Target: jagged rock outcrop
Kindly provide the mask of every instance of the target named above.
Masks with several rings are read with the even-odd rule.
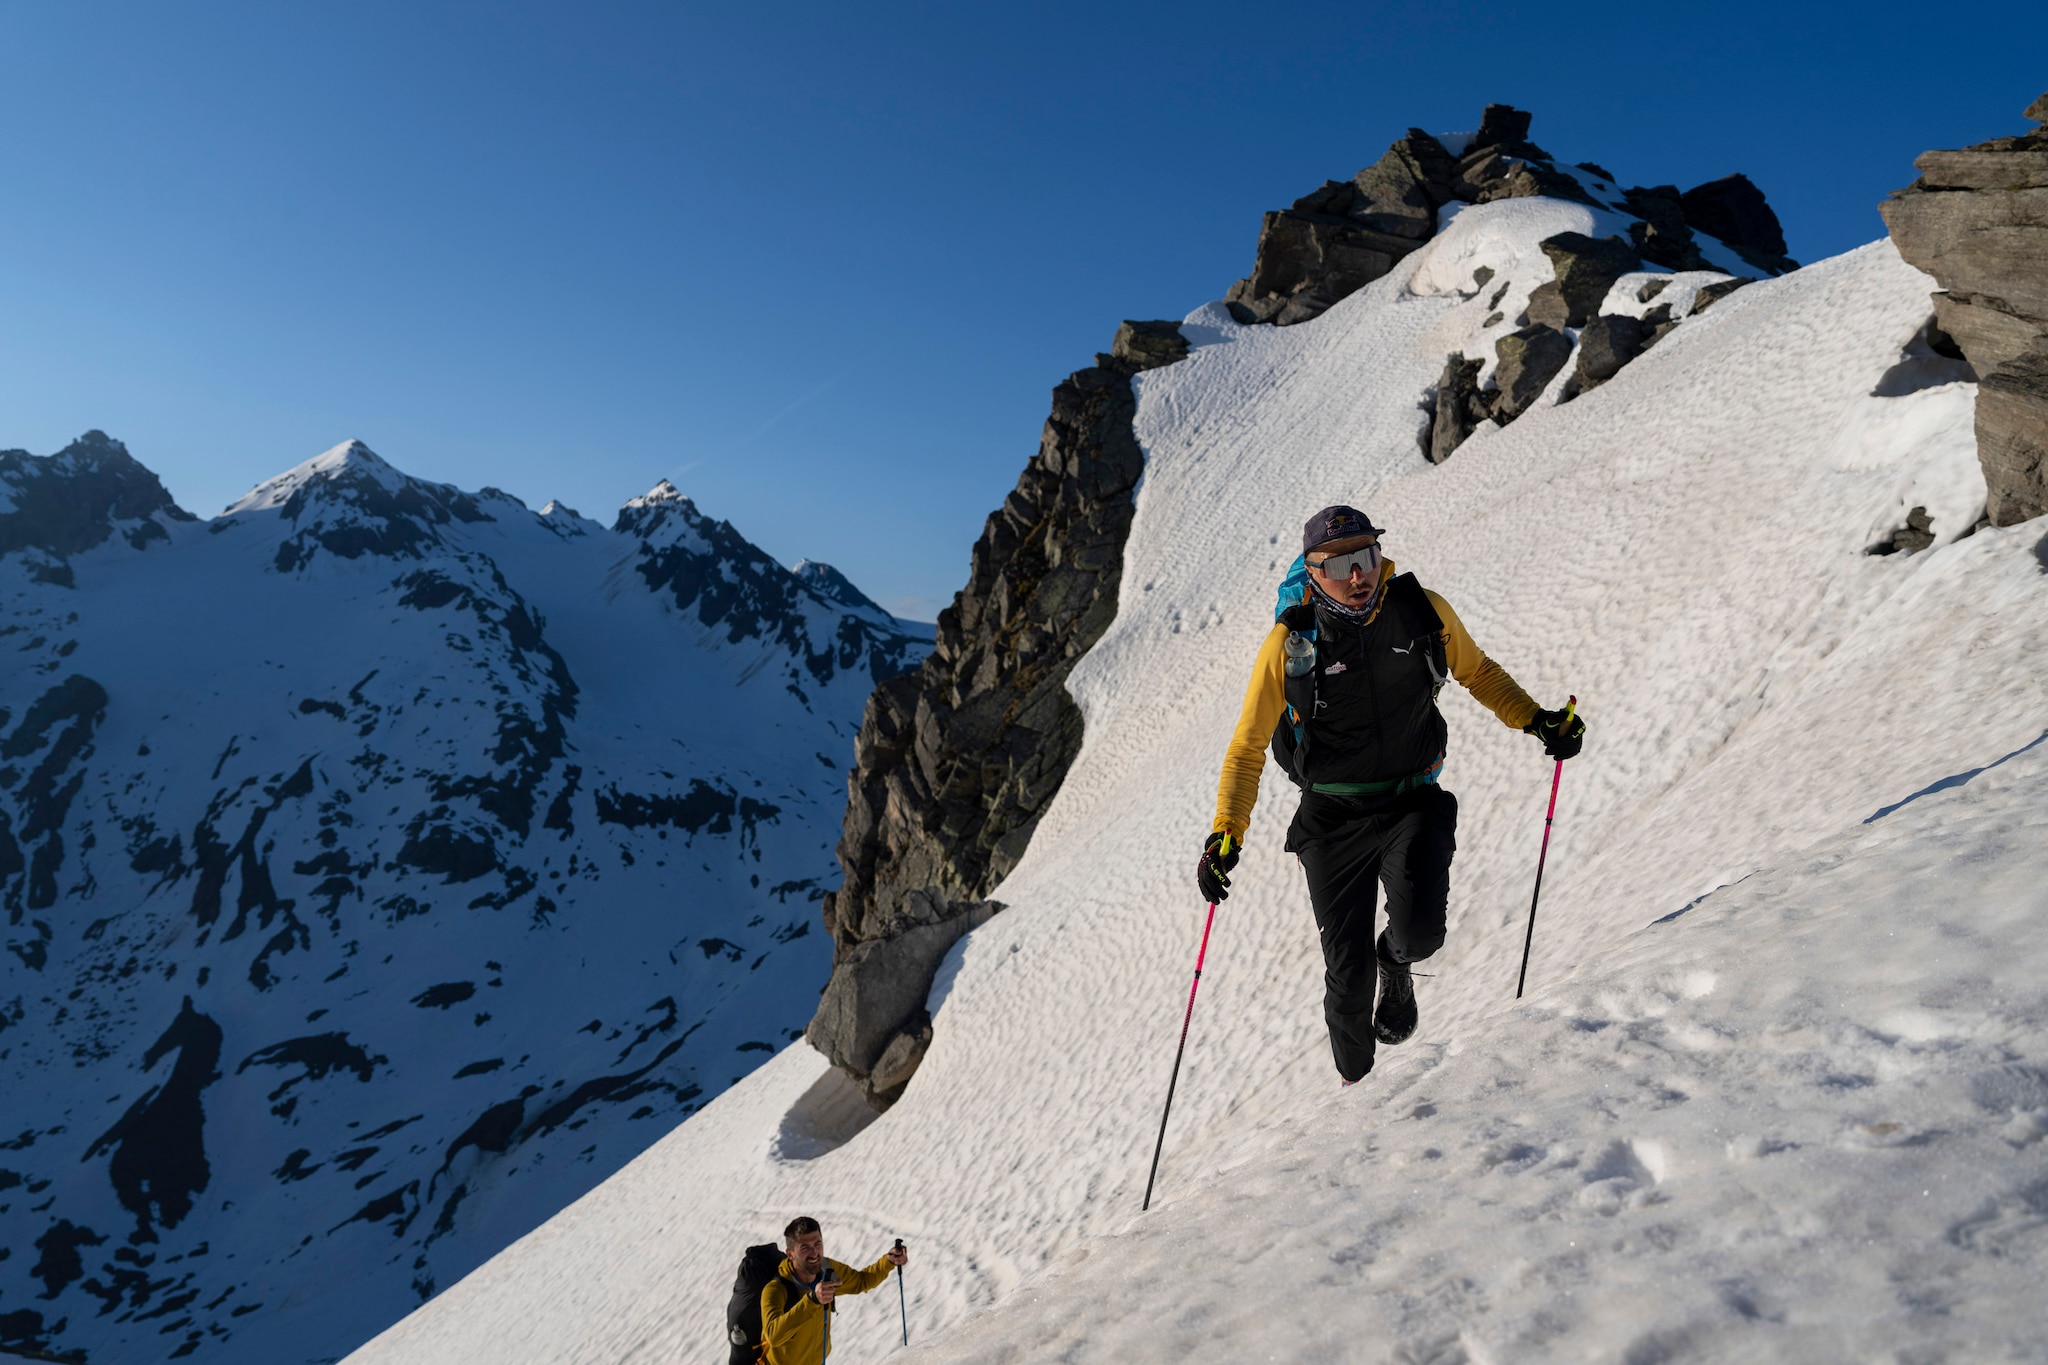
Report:
[[[932,1039],[925,1003],[936,968],[957,938],[1000,908],[985,898],[1022,856],[1035,826],[1081,747],[1083,718],[1064,687],[1068,672],[1113,620],[1142,453],[1130,426],[1136,409],[1131,376],[1187,355],[1176,322],[1126,322],[1109,352],[1056,387],[1039,449],[973,548],[969,582],[939,618],[936,647],[921,667],[875,689],[858,734],[843,834],[837,849],[845,882],[824,900],[823,920],[835,943],[834,970],[806,1036],[881,1109],[898,1099]]]
[[[1737,277],[1708,284],[1696,292],[1690,314],[1696,316],[1705,312],[1717,302],[1753,282],[1749,279]]]
[[[1980,381],[1976,424],[1980,462],[1985,470],[1988,492],[1986,513],[1994,525],[2011,525],[2048,513],[2048,336],[2042,336],[2018,356],[1998,366]]]
[[[1797,267],[1788,256],[1780,222],[1760,189],[1744,175],[1739,173],[1700,185],[1679,196],[1683,215],[1689,227],[1718,239],[1764,273],[1775,275]]]
[[[1432,463],[1441,463],[1472,434],[1479,424],[1491,416],[1490,402],[1481,392],[1478,379],[1484,367],[1482,360],[1469,360],[1460,352],[1447,357],[1444,372],[1438,383],[1425,453]]]
[[[1568,191],[1569,197],[1585,197],[1574,181],[1529,170],[1529,157],[1548,158],[1526,141],[1531,115],[1502,105],[1490,105],[1465,155],[1455,158],[1435,136],[1413,128],[1375,163],[1345,182],[1331,181],[1284,210],[1265,214],[1252,273],[1232,287],[1225,299],[1239,321],[1288,325],[1315,317],[1339,300],[1392,269],[1394,264],[1436,233],[1439,208],[1454,201],[1481,202],[1491,198]]]
[[[1625,275],[1642,269],[1642,261],[1632,246],[1616,236],[1598,240],[1573,231],[1552,236],[1538,244],[1554,267],[1555,278],[1532,291],[1527,311],[1529,322],[1558,329],[1583,327],[1598,310],[1615,282]]]
[[[1575,376],[1578,392],[1585,392],[1609,380],[1644,349],[1649,333],[1642,320],[1626,314],[1608,314],[1593,319],[1581,333]]]
[[[1498,395],[1493,408],[1494,415],[1504,422],[1512,420],[1532,406],[1550,382],[1570,360],[1574,342],[1558,330],[1538,323],[1502,337],[1496,346],[1498,361],[1496,376]]]
[[[1675,185],[1632,187],[1624,192],[1627,207],[1642,220],[1630,226],[1630,243],[1644,260],[1675,270],[1701,270],[1712,268],[1700,252],[1685,216],[1683,196]]]
[[[1929,151],[1915,160],[1922,177],[1879,206],[1901,257],[1933,276],[1943,289],[1933,295],[1937,327],[1954,339],[1982,380],[1977,403],[1977,437],[1988,488],[1987,514],[1994,525],[2009,525],[2048,513],[2048,385],[2043,382],[2043,344],[2048,335],[2048,127],[2000,138],[1962,149]],[[2026,118],[2048,125],[2048,93],[2027,108]]]
[[[1229,290],[1225,301],[1239,322],[1287,325],[1308,320],[1393,268],[1394,264],[1435,234],[1444,205],[1536,196],[1572,200],[1638,217],[1620,250],[1674,270],[1711,269],[1694,234],[1717,237],[1763,275],[1792,269],[1778,220],[1755,185],[1739,173],[1681,193],[1675,186],[1619,190],[1608,173],[1592,162],[1565,167],[1528,139],[1532,115],[1499,103],[1486,107],[1478,130],[1455,156],[1440,138],[1413,128],[1381,158],[1348,181],[1329,181],[1285,210],[1266,213],[1252,272]],[[1565,308],[1577,321],[1547,320],[1554,327],[1583,325],[1584,314]]]

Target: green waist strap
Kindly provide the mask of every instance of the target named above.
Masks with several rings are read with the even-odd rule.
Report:
[[[1395,779],[1361,783],[1313,783],[1310,789],[1316,793],[1345,796],[1357,796],[1399,794],[1418,787],[1435,783],[1441,770],[1440,763],[1422,772]]]

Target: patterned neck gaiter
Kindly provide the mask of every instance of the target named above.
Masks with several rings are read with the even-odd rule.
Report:
[[[1362,623],[1372,615],[1377,599],[1378,584],[1375,584],[1374,593],[1364,604],[1358,607],[1347,606],[1337,601],[1326,592],[1314,575],[1309,575],[1309,585],[1317,601],[1342,619]]]

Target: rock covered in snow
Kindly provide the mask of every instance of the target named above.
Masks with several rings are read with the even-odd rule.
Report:
[[[1988,512],[1994,525],[2010,525],[2048,512],[2048,471],[2041,452],[2048,447],[2048,393],[2040,388],[2038,351],[2048,330],[2048,127],[1997,139],[1963,149],[1927,151],[1914,162],[1922,177],[1880,205],[1893,242],[1906,260],[1931,274],[1942,287],[1934,296],[1937,324],[1959,345],[1985,383],[1978,404],[1978,435],[1990,496]],[[2041,96],[2024,113],[2032,121],[2048,124],[2048,95]]]
[[[1640,319],[1624,314],[1604,314],[1590,321],[1581,333],[1575,375],[1577,390],[1583,393],[1612,378],[1644,349],[1650,331]]]
[[[1777,218],[1755,185],[1739,173],[1681,193],[1673,186],[1620,191],[1595,162],[1564,165],[1527,139],[1533,115],[1506,105],[1487,105],[1477,133],[1449,137],[1460,149],[1455,155],[1441,138],[1413,128],[1379,160],[1347,181],[1329,181],[1285,210],[1266,213],[1251,274],[1231,287],[1225,301],[1238,322],[1288,325],[1308,320],[1385,273],[1438,230],[1445,206],[1536,196],[1577,202],[1632,217],[1624,247],[1671,269],[1703,269],[1711,265],[1694,233],[1715,239],[1732,257],[1731,265],[1771,276],[1793,268]],[[1578,311],[1565,309],[1580,321],[1549,321],[1555,327],[1583,325]]]
[[[1696,316],[1705,312],[1716,303],[1753,282],[1743,278],[1731,278],[1702,286],[1694,295],[1690,316]]]
[[[1533,291],[1528,308],[1529,322],[1558,329],[1583,327],[1597,311],[1615,282],[1624,275],[1641,269],[1642,261],[1625,240],[1615,237],[1597,240],[1580,233],[1563,233],[1544,240],[1539,246],[1553,264],[1554,279]]]
[[[1493,411],[1502,421],[1511,421],[1532,406],[1551,381],[1569,362],[1573,352],[1573,342],[1561,330],[1538,323],[1518,330],[1497,342],[1498,365],[1497,372],[1498,394]]]

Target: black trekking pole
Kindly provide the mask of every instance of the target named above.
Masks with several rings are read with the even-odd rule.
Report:
[[[1546,820],[1525,940],[1525,947],[1517,986],[1516,999],[1522,997],[1533,940],[1533,930],[1543,871],[1561,778],[1563,759],[1557,759],[1555,765],[1552,790]],[[1561,729],[1569,727],[1575,709],[1576,697],[1569,697]]]
[[[1152,1163],[1141,1211],[1149,1210],[1149,1201],[1155,1181],[1172,1101],[1184,1050],[1216,906],[1213,900],[1209,905],[1183,1025]],[[1230,841],[1227,834],[1222,849],[1225,854],[1229,853]]]
[[[899,1286],[899,1306],[902,1316],[902,1340],[906,1347],[908,1343],[907,1318],[907,1300],[904,1289],[903,1265],[899,1264],[896,1269]],[[899,1252],[904,1250],[904,1242],[900,1237],[895,1240],[893,1249]]]

